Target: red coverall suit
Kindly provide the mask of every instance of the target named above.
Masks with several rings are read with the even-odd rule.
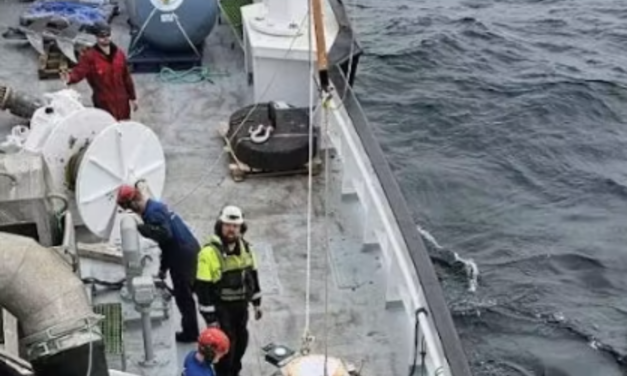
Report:
[[[112,43],[110,47],[110,55],[105,54],[97,45],[86,51],[81,57],[69,75],[68,85],[75,84],[86,78],[93,92],[92,100],[95,107],[105,110],[118,120],[129,120],[131,115],[130,101],[137,100],[133,81],[128,68],[125,54]]]

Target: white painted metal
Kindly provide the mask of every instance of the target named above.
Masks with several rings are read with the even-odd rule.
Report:
[[[73,112],[84,108],[84,107],[81,101],[81,95],[76,91],[72,89],[65,89],[58,91],[44,94],[44,99],[47,101],[48,105],[47,107],[53,107],[57,113],[61,116],[66,116]]]
[[[23,149],[34,153],[39,153],[50,134],[51,131],[70,114],[85,108],[80,101],[80,96],[75,90],[66,89],[57,92],[44,94],[47,105],[40,108],[35,111],[30,123],[30,133],[26,141],[23,146]]]
[[[69,210],[78,225],[84,224],[96,235],[109,240],[116,245],[119,239],[119,231],[111,231],[119,226],[119,220],[116,214],[115,193],[121,184],[136,184],[141,179],[146,180],[141,189],[150,192],[151,197],[160,198],[165,182],[165,156],[157,136],[148,127],[136,122],[127,122],[117,123],[109,113],[95,108],[85,108],[80,102],[80,95],[75,91],[70,89],[47,94],[48,105],[36,111],[29,134],[22,150],[31,153],[41,155],[46,165],[46,191],[66,195],[69,199]],[[66,169],[70,158],[83,149],[85,153],[78,170],[75,195],[66,188]]]
[[[378,243],[381,249],[388,279],[388,302],[401,302],[406,314],[406,326],[408,331],[413,331],[417,309],[424,308],[430,315],[418,315],[420,331],[425,340],[427,356],[425,362],[430,375],[450,375],[448,363],[443,354],[441,342],[430,316],[438,312],[430,312],[407,249],[384,193],[350,119],[342,107],[340,97],[333,100],[332,133],[331,142],[338,151],[344,165],[342,186],[344,194],[357,194],[364,213],[364,244]],[[284,22],[292,21],[299,8],[281,7],[275,0],[249,5],[241,8],[244,27],[244,44],[247,74],[253,73],[255,102],[278,101],[289,99],[290,104],[308,107],[310,95],[308,88],[316,89],[317,85],[309,83],[313,80],[309,61],[317,50],[310,43],[307,27],[312,27],[306,14],[297,23],[303,26],[304,33],[293,37],[278,36],[276,32],[268,30],[267,25],[273,22],[276,30]],[[324,18],[327,46],[332,46],[338,31],[338,24],[329,5],[325,0]],[[412,348],[414,344],[408,343],[406,348]],[[307,0],[296,1],[306,4]]]
[[[180,7],[183,3],[184,0],[150,0],[151,4],[158,10],[162,12],[170,12],[174,11]]]
[[[115,224],[119,223],[116,199],[117,189],[123,184],[133,185],[143,179],[156,199],[161,196],[165,182],[166,172],[164,152],[156,135],[151,129],[139,123],[130,121],[116,124],[105,129],[94,138],[84,155],[78,171],[78,176],[76,184],[76,200],[79,212],[86,226],[91,232],[104,239],[108,239],[112,232],[116,234],[120,231],[113,231]]]
[[[50,131],[47,136],[31,132],[31,137],[44,141],[41,150],[41,154],[46,164],[47,170],[47,184],[49,191],[66,194],[69,198],[69,210],[74,214],[77,224],[82,224],[82,217],[77,213],[75,202],[72,198],[72,192],[68,191],[65,179],[65,170],[70,158],[91,141],[93,137],[109,126],[115,123],[115,119],[105,111],[93,108],[83,108],[72,112],[68,115],[58,119],[55,124],[38,128],[42,132]]]
[[[246,57],[246,69],[248,73],[253,75],[254,85],[254,102],[283,101],[289,99],[289,103],[297,106],[308,107],[310,97],[309,88],[315,92],[316,88],[311,73],[310,59],[315,60],[316,47],[310,44],[308,29],[312,27],[307,13],[307,0],[279,1],[284,6],[276,5],[273,0],[267,4],[257,3],[241,7],[244,33],[244,46]],[[296,21],[296,30],[301,30],[300,35],[280,36],[276,32],[260,26],[269,24],[263,20],[274,19],[292,19],[297,13],[298,17]],[[327,47],[331,47],[337,35],[339,28],[329,3],[325,1],[324,15]]]
[[[30,131],[28,127],[21,125],[17,125],[12,128],[11,133],[6,136],[6,140],[0,144],[0,150],[2,153],[11,154],[19,152],[23,148],[24,144],[28,138]]]
[[[425,301],[424,294],[396,220],[367,155],[350,119],[343,106],[336,92],[333,98],[329,129],[331,143],[339,155],[343,163],[342,180],[342,194],[356,194],[363,209],[364,229],[364,243],[379,244],[382,253],[387,277],[388,303],[399,302],[403,305],[407,320],[406,329],[413,332],[417,309],[425,308],[429,315],[419,314],[420,331],[426,343],[426,364],[429,375],[451,375],[447,360],[444,356],[439,336],[430,316],[439,314],[436,312],[431,312]],[[413,348],[413,344],[407,344],[407,348]],[[414,359],[409,359],[410,364]]]
[[[251,26],[256,30],[262,33],[275,36],[292,37],[303,34],[303,30],[300,30],[299,26],[303,18],[307,13],[308,10],[306,1],[265,0],[263,3],[265,7],[265,14],[252,20]]]
[[[59,119],[57,123],[53,125],[51,130],[43,145],[41,152],[49,171],[52,185],[48,187],[53,191],[58,192],[65,192],[66,188],[65,183],[65,169],[70,158],[82,148],[86,146],[94,136],[98,134],[107,127],[115,123],[115,119],[108,113],[102,110],[91,108],[84,108]]]

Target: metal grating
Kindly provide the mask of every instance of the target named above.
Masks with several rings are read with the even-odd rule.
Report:
[[[122,334],[123,330],[123,322],[122,307],[120,303],[112,303],[110,304],[101,304],[93,306],[93,311],[97,314],[103,315],[105,318],[100,323],[100,329],[104,340],[106,352],[113,355],[123,355],[123,338]]]
[[[240,7],[254,3],[252,0],[220,0],[219,4],[223,15],[226,19],[229,24],[237,34],[237,36],[241,39],[243,34],[242,25],[243,25]]]

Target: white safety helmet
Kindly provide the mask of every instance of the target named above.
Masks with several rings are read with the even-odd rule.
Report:
[[[221,210],[219,219],[222,223],[229,224],[238,225],[242,225],[244,222],[243,214],[241,209],[235,206],[227,206]]]

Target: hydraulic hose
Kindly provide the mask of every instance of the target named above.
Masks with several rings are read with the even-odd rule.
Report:
[[[42,99],[33,97],[25,93],[14,90],[11,88],[6,86],[0,85],[0,110],[4,110],[8,111],[14,115],[20,117],[27,119],[31,119],[34,113],[38,108],[43,107],[45,103]]]

